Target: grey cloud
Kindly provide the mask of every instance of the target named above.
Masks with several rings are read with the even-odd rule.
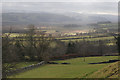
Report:
[[[118,3],[116,2],[37,2],[39,3],[33,2],[27,2],[29,3],[25,2],[17,3],[18,2],[14,3],[16,2],[12,3],[13,2],[9,3],[3,3],[3,12],[11,11],[16,12],[14,11],[18,12],[17,11],[19,12],[22,11],[35,12],[33,11],[38,12],[55,12],[53,13],[59,12],[57,13],[61,12],[59,13],[66,12],[84,12],[88,13],[93,12],[97,12],[112,13],[117,13],[118,5]]]

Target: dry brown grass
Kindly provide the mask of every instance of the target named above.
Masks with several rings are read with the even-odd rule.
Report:
[[[88,76],[88,78],[118,78],[118,63],[120,62],[117,62],[113,63],[106,67],[100,70],[99,70]]]

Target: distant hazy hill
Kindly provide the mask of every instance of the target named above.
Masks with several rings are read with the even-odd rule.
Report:
[[[4,13],[3,16],[3,23],[6,24],[6,23],[9,24],[33,24],[48,23],[63,23],[70,22],[68,23],[79,21],[77,19],[73,18],[63,15],[58,14],[46,13]]]
[[[73,12],[69,13],[64,13],[64,15],[75,18],[78,20],[82,20],[80,21],[85,24],[88,23],[94,23],[107,21],[116,22],[118,21],[118,16],[117,15],[103,14],[90,14],[76,13]]]
[[[116,22],[117,20],[117,16],[111,15],[105,15],[91,14],[87,14],[71,13],[53,13],[42,12],[38,13],[3,13],[2,17],[3,19],[2,18],[3,25],[3,29],[7,28],[8,26],[12,26],[14,25],[15,27],[19,27],[23,28],[24,26],[22,25],[36,24],[34,25],[45,24],[49,24],[47,25],[52,24],[76,24],[80,25],[92,23],[96,23],[102,21],[102,22],[107,21]]]

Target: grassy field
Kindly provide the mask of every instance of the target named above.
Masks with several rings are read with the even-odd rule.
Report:
[[[113,59],[118,59],[118,57],[116,56],[103,56],[101,57],[86,57],[86,61],[84,63],[83,58],[75,58],[66,60],[54,61],[58,63],[60,64],[48,64],[47,64],[37,68],[21,73],[14,75],[15,76],[10,76],[10,78],[85,78],[89,76],[95,72],[113,63],[101,64],[87,64],[90,63],[106,61]],[[61,64],[59,63],[63,63],[64,62],[71,63],[69,64]]]
[[[87,37],[85,38],[94,37],[92,36],[70,36],[72,37],[67,37],[55,38],[58,39],[65,39],[76,38],[82,38]]]
[[[115,38],[112,36],[110,37],[102,37],[96,38],[92,38],[84,39],[87,41],[92,41],[105,40],[110,40]],[[68,40],[60,40],[65,42],[74,41],[83,41],[83,39],[72,39]]]
[[[37,64],[39,62],[21,62],[16,64],[15,68],[10,68],[11,70],[15,70],[20,68],[29,66],[30,65]],[[7,63],[3,65],[5,65],[5,66],[10,64]]]
[[[91,36],[87,36],[83,35],[85,36],[77,36],[67,37],[55,38],[56,39],[57,39],[66,43],[70,42],[71,41],[76,42],[74,41],[79,41],[77,42],[82,41],[84,40],[82,39],[75,39],[78,38],[85,38],[86,41],[92,41],[105,40],[112,40],[113,42],[106,44],[109,45],[115,45],[115,41],[113,36],[106,37],[102,37],[92,38],[93,37],[92,35],[90,39],[89,37]],[[25,34],[13,33],[9,36],[12,37],[16,37],[23,36],[21,37],[25,36]],[[9,33],[4,33],[7,34]],[[21,39],[24,40],[26,39]],[[99,33],[99,35],[100,35],[100,34]],[[103,35],[103,34],[102,33],[102,35]],[[17,39],[16,38],[16,40],[17,40]],[[18,38],[18,40],[19,40],[19,39]],[[63,40],[62,41],[62,39],[63,39]],[[67,40],[64,40],[65,39]],[[25,41],[24,42],[25,44]],[[52,42],[52,44],[53,44],[53,43]]]
[[[22,62],[18,64],[15,66],[18,68],[26,67],[33,64],[37,64],[39,62]]]

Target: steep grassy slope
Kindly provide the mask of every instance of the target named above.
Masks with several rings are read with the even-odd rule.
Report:
[[[107,66],[108,67],[104,67],[104,68],[99,70],[88,76],[88,78],[94,78],[92,77],[97,78],[118,78],[118,67],[119,69],[118,64],[120,62],[116,62],[114,63],[113,63]]]

